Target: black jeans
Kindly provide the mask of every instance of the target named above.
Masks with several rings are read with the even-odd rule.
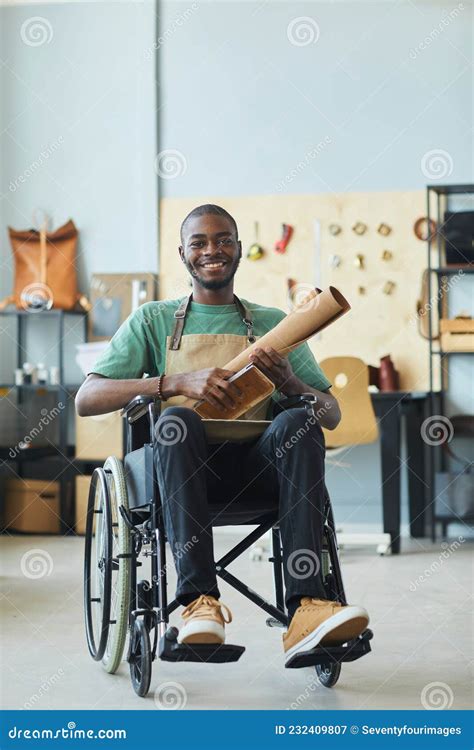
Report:
[[[253,497],[258,508],[264,499],[277,508],[283,549],[286,606],[293,611],[301,596],[326,598],[320,571],[324,501],[324,470],[325,450],[323,434],[319,423],[302,408],[294,408],[279,414],[257,440],[245,443],[208,444],[203,423],[198,414],[184,407],[170,405],[158,419],[155,430],[156,456],[156,469],[166,535],[172,549],[178,577],[176,598],[184,606],[201,594],[207,593],[219,599],[213,551],[212,517],[237,510],[245,498]]]

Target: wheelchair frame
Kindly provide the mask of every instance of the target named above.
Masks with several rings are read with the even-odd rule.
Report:
[[[97,564],[106,570],[105,583],[98,597],[92,596],[90,583],[92,571],[91,560],[94,514],[104,513],[105,522],[113,526],[110,510],[110,492],[107,479],[110,469],[95,469],[91,482],[87,515],[84,595],[85,599],[86,629],[89,651],[95,660],[102,661],[107,645],[110,626],[117,623],[111,617],[111,573],[130,561],[130,579],[128,609],[129,642],[127,655],[133,688],[141,697],[148,693],[151,677],[151,664],[157,657],[163,661],[228,662],[239,660],[245,647],[228,644],[177,644],[178,629],[168,626],[170,615],[180,606],[176,599],[167,603],[166,540],[153,458],[156,411],[154,398],[138,395],[122,411],[126,421],[126,437],[125,474],[127,478],[127,457],[137,456],[145,468],[145,486],[139,490],[145,493],[147,504],[135,509],[128,509],[121,504],[118,509],[131,537],[131,551],[113,558],[110,538],[105,541],[106,553]],[[254,520],[258,526],[216,562],[216,574],[269,615],[266,622],[269,627],[287,627],[288,621],[284,601],[282,548],[276,510]],[[355,660],[370,652],[371,629],[367,629],[357,638],[339,647],[319,647],[296,655],[286,664],[286,668],[315,667],[320,681],[325,687],[331,687],[338,681],[342,662]],[[229,565],[271,528],[272,532],[272,556],[268,559],[273,565],[275,605],[268,601],[227,570]],[[347,604],[339,561],[335,525],[329,496],[325,487],[322,575],[327,598]],[[137,569],[142,564],[138,559],[141,553],[151,558],[151,583],[137,580]],[[101,603],[102,618],[99,639],[93,634],[93,603]],[[279,402],[279,410],[297,405],[290,397]],[[98,488],[104,497],[103,506],[96,508],[95,503]],[[300,397],[297,404],[312,408],[311,399]]]

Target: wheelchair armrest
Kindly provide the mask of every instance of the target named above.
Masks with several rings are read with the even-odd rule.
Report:
[[[128,402],[122,410],[120,416],[124,416],[129,424],[132,424],[144,416],[148,414],[148,407],[156,401],[153,397],[144,395],[138,395]]]

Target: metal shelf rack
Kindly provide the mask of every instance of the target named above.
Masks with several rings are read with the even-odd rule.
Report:
[[[426,211],[428,228],[427,247],[428,285],[428,299],[430,304],[434,294],[437,300],[436,310],[438,322],[443,316],[443,302],[447,302],[447,285],[443,285],[443,279],[459,274],[462,269],[462,275],[468,276],[474,273],[474,265],[466,259],[466,263],[461,265],[446,265],[444,257],[444,245],[445,239],[442,229],[444,225],[444,212],[447,208],[450,196],[474,196],[474,184],[457,184],[453,185],[426,185]],[[429,371],[430,413],[432,417],[438,414],[445,415],[446,409],[446,394],[449,388],[447,363],[454,356],[470,357],[474,352],[468,351],[443,351],[440,341],[435,347],[434,332],[434,314],[433,305],[429,304],[428,317],[429,345]],[[440,446],[432,446],[432,456],[430,471],[434,499],[434,476],[436,471],[446,470],[446,457]],[[457,516],[437,518],[433,501],[431,509],[432,517],[431,528],[433,541],[436,534],[436,523],[440,520],[445,530],[448,523],[458,521]],[[435,371],[440,389],[435,391]],[[430,231],[433,220],[436,231]],[[435,207],[434,215],[432,208],[434,203]],[[433,264],[433,255],[436,260]]]
[[[59,380],[58,384],[27,384],[17,385],[10,383],[0,384],[0,388],[16,391],[19,405],[25,400],[29,394],[37,392],[57,394],[57,403],[68,400],[78,389],[80,385],[64,383],[64,358],[65,324],[66,316],[82,316],[83,336],[87,341],[87,313],[81,310],[54,310],[35,312],[14,309],[0,310],[0,317],[13,317],[17,320],[16,341],[16,366],[20,369],[25,360],[26,342],[26,331],[29,319],[56,320],[57,329]],[[31,447],[23,451],[15,451],[16,455],[12,459],[9,447],[0,447],[0,460],[15,463],[16,474],[20,477],[24,475],[23,463],[41,460],[46,467],[48,462],[55,475],[50,478],[60,483],[60,501],[61,533],[70,533],[73,523],[70,500],[72,495],[68,488],[71,480],[71,473],[74,468],[74,446],[68,445],[68,408],[60,409],[58,417],[58,441],[56,445]]]

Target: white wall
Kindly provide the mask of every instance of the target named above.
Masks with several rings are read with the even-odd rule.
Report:
[[[156,95],[154,54],[148,54],[154,42],[156,19],[152,0],[137,2],[27,4],[0,7],[2,29],[1,56],[4,62],[0,76],[1,96],[1,189],[3,199],[0,243],[3,261],[0,289],[2,295],[11,291],[11,270],[6,225],[24,229],[32,225],[34,209],[43,209],[51,216],[55,228],[72,217],[80,231],[79,269],[82,289],[86,288],[91,272],[157,271],[157,178],[154,166],[156,151]],[[39,46],[32,45],[42,38],[49,40]]]
[[[444,168],[446,182],[472,181],[473,170],[472,115],[472,3],[415,0],[360,2],[278,1],[202,2],[166,0],[162,4],[160,62],[162,87],[161,148],[180,150],[188,168],[183,175],[162,181],[163,196],[183,196],[277,193],[285,181],[284,193],[413,189],[423,187]],[[317,155],[288,182],[284,180],[317,144],[324,144]],[[428,159],[428,174],[422,172],[421,161],[425,154],[439,148],[448,153],[438,162]],[[315,41],[302,47],[291,43],[310,39],[312,34]]]
[[[91,273],[99,272],[157,271],[158,200],[155,161],[157,150],[155,59],[153,49],[156,21],[154,0],[131,2],[27,4],[0,7],[0,38],[2,65],[0,69],[0,191],[0,298],[12,292],[13,268],[6,226],[22,229],[34,226],[34,211],[45,210],[56,228],[72,217],[80,233],[77,266],[80,290],[88,293]],[[50,327],[34,338],[23,358],[57,365],[56,331]],[[10,324],[1,338],[0,383],[13,381],[15,329]],[[66,341],[67,382],[80,382],[82,376],[75,363],[75,344],[81,340],[82,329],[73,325]]]

